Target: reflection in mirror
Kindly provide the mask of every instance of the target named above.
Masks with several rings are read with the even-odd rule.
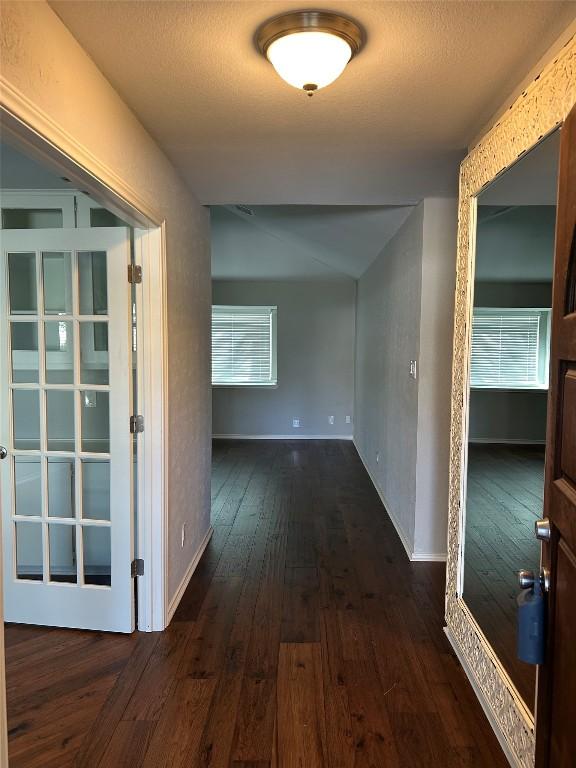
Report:
[[[470,382],[463,598],[528,707],[534,709],[536,668],[519,660],[516,655],[518,571],[525,568],[539,572],[540,546],[534,535],[534,521],[542,516],[549,352],[559,136],[558,130],[489,186],[478,197]]]

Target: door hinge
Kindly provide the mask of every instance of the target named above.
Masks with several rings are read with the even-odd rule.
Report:
[[[144,576],[144,559],[134,559],[131,564],[131,577],[133,578],[137,576]]]
[[[130,417],[130,433],[133,434],[140,433],[144,431],[144,417],[141,415],[134,415]]]
[[[135,264],[129,264],[128,267],[128,282],[132,284],[138,284],[142,283],[142,266]]]

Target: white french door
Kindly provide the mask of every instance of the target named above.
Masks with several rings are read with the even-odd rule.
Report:
[[[6,458],[1,461],[4,599],[6,621],[125,632],[134,631],[134,591],[131,567],[133,556],[133,480],[132,442],[129,427],[132,397],[130,292],[126,273],[130,254],[128,229],[124,228],[1,230],[0,297],[0,444],[6,448]]]

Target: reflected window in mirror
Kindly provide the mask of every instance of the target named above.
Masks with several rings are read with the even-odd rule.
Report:
[[[540,546],[534,535],[534,524],[543,512],[544,466],[555,228],[559,131],[549,137],[485,189],[478,197],[470,369],[463,589],[463,599],[527,705],[533,711],[535,694],[535,668],[516,659],[516,636],[518,572],[524,568],[539,570]]]
[[[523,309],[509,308],[476,307],[473,312],[470,381],[472,388],[493,389],[548,389],[548,381],[551,308],[540,309],[527,307]]]

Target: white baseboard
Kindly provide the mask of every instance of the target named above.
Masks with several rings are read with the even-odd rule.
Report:
[[[512,768],[522,768],[516,759],[499,727],[496,719],[491,708],[473,674],[464,655],[461,651],[460,647],[449,627],[445,626],[444,630],[449,642],[455,653],[475,693],[506,757]]]
[[[170,602],[168,608],[165,625],[168,626],[196,569],[197,566],[213,534],[213,526],[210,526],[203,539],[186,572]]]
[[[312,435],[287,434],[283,435],[275,434],[261,434],[257,435],[251,434],[213,434],[213,439],[246,440],[333,440],[345,440],[349,441],[353,440],[352,435],[336,435],[332,434]]]
[[[413,552],[411,557],[411,561],[416,562],[447,562],[447,553],[431,553]]]
[[[513,445],[545,445],[547,440],[521,439],[476,438],[469,438],[469,443],[474,444],[493,444],[504,445],[508,444]]]
[[[419,553],[413,552],[406,536],[399,522],[393,513],[368,465],[361,452],[355,440],[353,440],[354,446],[363,465],[382,502],[385,509],[403,545],[409,560],[412,562],[446,562],[447,558],[447,553]]]
[[[389,517],[392,522],[397,533],[403,545],[409,559],[412,560],[412,553],[411,548],[399,523],[391,511],[389,506],[368,465],[357,445],[354,439],[354,446],[363,465],[382,502]]]

